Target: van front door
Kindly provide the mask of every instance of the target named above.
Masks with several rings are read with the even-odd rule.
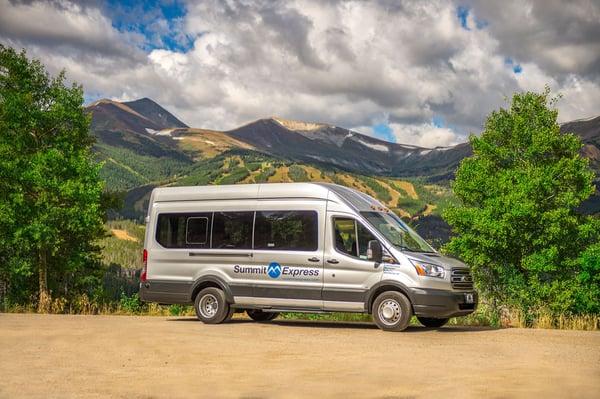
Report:
[[[325,222],[325,206],[323,201],[299,200],[280,202],[265,200],[258,203],[255,220],[254,239],[254,265],[265,267],[265,273],[255,275],[252,303],[258,306],[287,309],[305,309],[322,310],[321,292],[323,281],[323,234]]]
[[[338,310],[359,311],[364,310],[366,296],[369,288],[381,280],[383,270],[383,266],[367,260],[367,250],[368,242],[376,239],[367,227],[353,217],[345,214],[338,214],[328,213],[325,246],[324,281],[322,295],[324,310]]]

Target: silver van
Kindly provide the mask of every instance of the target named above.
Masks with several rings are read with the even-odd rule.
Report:
[[[198,318],[205,323],[215,324],[227,321],[235,311],[244,311],[253,319],[259,321],[273,320],[280,312],[358,312],[371,314],[376,324],[383,330],[400,331],[407,327],[413,314],[426,327],[442,327],[450,317],[467,315],[476,309],[478,299],[468,267],[460,261],[441,255],[396,215],[371,196],[340,185],[321,183],[283,183],[156,188],[150,195],[140,288],[141,300],[166,304],[194,304]]]

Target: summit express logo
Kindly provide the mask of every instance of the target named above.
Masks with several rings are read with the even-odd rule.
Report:
[[[266,275],[273,279],[276,279],[280,277],[290,277],[294,278],[311,277],[318,277],[320,273],[320,270],[315,268],[307,268],[286,266],[282,266],[276,262],[272,262],[267,266],[245,266],[235,265],[232,271],[236,274],[243,274]]]
[[[268,266],[267,270],[267,274],[272,278],[278,278],[281,274],[282,270],[281,265],[275,262],[271,262]]]

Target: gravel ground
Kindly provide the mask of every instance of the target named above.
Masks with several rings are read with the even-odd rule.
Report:
[[[262,324],[240,319],[223,325],[205,325],[190,318],[0,314],[0,398],[38,397],[43,398],[107,398],[190,398],[281,398],[310,397],[441,398],[553,398],[600,398],[600,332],[512,329],[494,329],[448,327],[439,330],[413,327],[402,333],[385,333],[368,324],[278,321]]]

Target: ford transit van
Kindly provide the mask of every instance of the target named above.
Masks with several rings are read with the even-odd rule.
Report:
[[[395,214],[375,199],[361,192],[339,185],[323,183],[259,184],[155,188],[150,197],[143,255],[144,267],[141,275],[140,294],[142,300],[164,304],[193,304],[199,319],[212,324],[225,322],[237,311],[244,311],[253,319],[259,321],[273,320],[280,312],[358,312],[371,314],[375,323],[385,331],[401,331],[407,327],[413,314],[426,327],[441,327],[452,317],[467,315],[476,309],[478,297],[468,267],[458,260],[441,255]]]

